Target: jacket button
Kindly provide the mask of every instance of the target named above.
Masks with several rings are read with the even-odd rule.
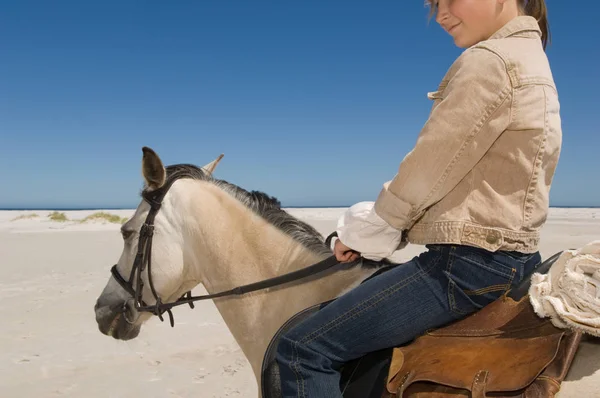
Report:
[[[489,234],[491,235],[487,235],[486,240],[487,243],[490,244],[495,244],[498,242],[499,238],[498,236],[494,234]]]

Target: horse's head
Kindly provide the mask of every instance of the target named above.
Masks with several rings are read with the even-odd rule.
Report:
[[[95,306],[96,321],[101,332],[116,339],[127,340],[134,338],[138,335],[142,324],[152,316],[152,312],[138,311],[138,308],[156,305],[158,297],[162,303],[173,302],[199,282],[190,277],[189,266],[185,261],[184,232],[181,227],[181,219],[184,215],[177,211],[176,191],[178,187],[173,183],[180,177],[187,177],[187,175],[178,175],[178,170],[171,170],[169,177],[159,157],[151,148],[143,147],[142,172],[146,184],[142,193],[143,198],[131,219],[122,226],[123,250],[117,263],[111,271],[111,275]],[[205,174],[208,179],[223,155],[196,172]]]

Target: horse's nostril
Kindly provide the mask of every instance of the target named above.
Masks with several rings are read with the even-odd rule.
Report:
[[[128,323],[132,324],[136,321],[139,316],[139,314],[135,307],[133,299],[131,299],[123,303],[122,308],[121,310],[124,318]]]

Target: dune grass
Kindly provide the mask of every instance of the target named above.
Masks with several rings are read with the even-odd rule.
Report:
[[[68,221],[68,219],[65,213],[61,212],[54,211],[48,215],[48,218],[50,218],[50,220],[60,222],[64,222]]]
[[[64,212],[54,211],[48,214],[48,218],[52,221],[61,222],[72,221],[80,223],[84,223],[90,221],[103,221],[111,223],[122,224],[126,222],[128,218],[105,212],[100,211],[89,215],[82,219],[78,219],[70,220]],[[12,220],[35,218],[40,216],[34,213],[32,214],[22,215]]]
[[[129,219],[125,217],[123,217],[123,218],[117,215],[109,213],[103,212],[97,212],[88,216],[81,220],[79,221],[82,222],[92,221],[99,220],[104,220],[111,223],[123,224],[124,223]]]
[[[31,219],[39,217],[39,215],[35,213],[31,213],[29,214],[23,214],[19,216],[12,219],[11,221],[14,221],[27,219]]]

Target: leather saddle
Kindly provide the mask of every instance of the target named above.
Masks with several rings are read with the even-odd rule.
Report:
[[[406,345],[373,352],[346,364],[342,369],[340,387],[344,398],[400,398],[511,397],[554,397],[571,364],[581,339],[581,332],[555,328],[548,319],[541,318],[534,313],[527,294],[531,282],[527,278],[523,283],[500,298],[477,312],[445,327],[429,331]],[[275,358],[276,345],[281,335],[304,319],[333,301],[333,300],[305,309],[288,320],[275,335],[268,348],[263,361],[262,396],[266,398],[281,398],[279,374]],[[559,252],[541,264],[535,272],[546,273],[559,256]],[[392,266],[380,270],[364,281],[392,268]]]

